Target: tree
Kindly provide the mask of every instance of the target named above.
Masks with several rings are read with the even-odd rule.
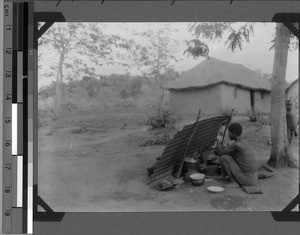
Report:
[[[58,56],[58,61],[56,65],[51,65],[51,71],[47,73],[47,76],[52,76],[56,78],[56,87],[54,111],[54,115],[53,119],[55,120],[59,117],[61,110],[61,98],[63,75],[64,77],[63,70],[63,66],[70,66],[66,62],[70,63],[69,59],[70,59],[69,55],[71,50],[74,50],[76,47],[79,39],[77,32],[84,26],[81,24],[74,24],[70,23],[64,24],[59,23],[54,25],[40,38],[39,42],[39,46],[44,46],[49,47],[53,49],[57,52]],[[79,65],[82,61],[77,60],[73,62],[75,66]]]
[[[296,167],[296,163],[292,156],[288,141],[287,134],[286,116],[285,101],[285,79],[287,64],[288,49],[290,44],[290,38],[291,34],[289,30],[281,23],[276,23],[276,32],[275,51],[273,67],[273,71],[271,81],[272,81],[271,96],[271,134],[272,148],[270,158],[268,162],[271,165],[275,167],[280,166],[285,166]]]
[[[134,32],[134,34],[143,38],[143,45],[137,45],[135,49],[133,64],[139,68],[139,70],[143,72],[144,76],[156,80],[157,99],[157,110],[160,114],[162,107],[162,102],[165,94],[165,90],[163,88],[163,74],[169,73],[169,71],[173,70],[174,62],[180,61],[172,54],[170,49],[176,45],[177,41],[173,39],[171,35],[177,29],[171,29],[170,24],[164,23],[157,23],[154,28],[149,26],[143,33]]]
[[[269,161],[268,162],[270,165],[275,167],[284,166],[296,167],[295,159],[293,157],[287,140],[287,136],[285,102],[285,78],[287,63],[288,50],[297,48],[297,44],[295,43],[295,39],[284,25],[280,23],[277,23],[276,28],[276,36],[273,42],[275,43],[272,48],[276,49],[275,50],[273,69],[271,80],[271,131],[272,147]],[[250,43],[250,34],[254,35],[253,24],[246,23],[242,24],[238,23],[195,23],[190,26],[189,30],[194,34],[195,38],[187,43],[188,48],[184,51],[195,58],[202,56],[208,58],[209,56],[209,46],[202,39],[211,41],[220,40],[226,33],[228,36],[225,43],[232,52],[238,47],[241,51],[243,43]],[[237,28],[233,28],[234,24],[237,24]]]
[[[128,66],[124,57],[124,53],[120,53],[125,50],[129,50],[133,44],[133,41],[124,39],[117,35],[109,34],[104,33],[101,24],[95,23],[56,23],[40,38],[39,45],[55,51],[59,55],[55,65],[49,65],[51,69],[44,74],[48,77],[56,77],[56,86],[54,118],[55,120],[59,117],[61,110],[61,106],[62,84],[64,79],[74,80],[74,76],[77,79],[85,76],[97,78],[100,78],[100,74],[98,74],[96,68],[105,64],[110,65],[118,63],[124,66]]]

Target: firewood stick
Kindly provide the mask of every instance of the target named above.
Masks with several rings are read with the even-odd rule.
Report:
[[[200,109],[195,123],[192,130],[191,134],[187,143],[185,147],[185,149],[182,161],[181,162],[180,167],[176,175],[176,178],[179,178],[181,173],[182,169],[185,159],[189,145],[193,136],[198,122],[200,117],[201,111],[201,109]]]

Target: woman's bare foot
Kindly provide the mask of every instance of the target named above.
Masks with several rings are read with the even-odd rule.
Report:
[[[226,177],[222,177],[222,181],[230,183],[231,181],[230,177],[228,176],[224,176]]]

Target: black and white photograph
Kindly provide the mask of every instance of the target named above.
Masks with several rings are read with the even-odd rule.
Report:
[[[299,188],[298,77],[298,39],[281,23],[239,22],[94,22],[56,22],[38,39],[38,194],[53,211],[74,212],[156,212],[267,211],[281,211],[297,196]],[[39,21],[40,28],[45,24]]]

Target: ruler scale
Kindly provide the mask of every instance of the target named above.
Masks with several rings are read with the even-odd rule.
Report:
[[[32,177],[32,170],[28,170],[28,127],[28,70],[28,3],[26,2],[4,2],[4,42],[3,91],[3,147],[3,197],[2,232],[9,234],[32,233],[32,226],[33,220],[32,209],[27,206],[32,206],[32,192],[28,197],[28,178]],[[29,216],[32,221],[27,221]],[[32,16],[33,16],[32,4],[31,6]]]
[[[34,171],[33,163],[34,159],[33,154],[34,147],[33,146],[33,121],[34,117],[33,102],[33,85],[34,77],[37,76],[37,69],[34,68],[35,63],[34,63],[37,58],[37,53],[36,48],[34,44],[35,40],[34,36],[35,26],[33,8],[33,3],[28,3],[28,38],[28,51],[27,64],[27,77],[24,81],[24,86],[27,90],[27,97],[24,108],[26,107],[27,126],[25,123],[24,127],[26,128],[26,138],[27,144],[25,148],[27,156],[27,162],[24,163],[28,165],[27,168],[27,222],[27,233],[33,233],[33,211],[37,208],[33,206],[34,189],[33,185],[38,183],[33,181],[36,179],[37,181],[37,176],[38,175],[33,175]],[[35,173],[37,174],[37,169]],[[37,161],[37,159],[34,160]]]
[[[12,127],[11,123],[12,102],[12,60],[13,20],[13,3],[4,3],[4,42],[3,47],[4,51],[3,78],[3,119],[3,171],[3,198],[3,209],[2,220],[3,228],[2,226],[3,233],[12,233],[12,170],[13,166],[12,165]]]
[[[24,124],[24,129],[26,137],[24,137],[24,142],[26,139],[27,145],[24,145],[24,151],[27,155],[26,161],[24,161],[27,166],[27,170],[23,172],[28,174],[27,175],[27,233],[33,233],[33,213],[34,209],[33,204],[33,190],[34,178],[33,174],[34,170],[33,165],[33,107],[33,86],[34,76],[36,76],[34,68],[34,62],[37,56],[37,52],[34,54],[34,18],[33,3],[29,3],[28,5],[28,24],[27,22],[28,27],[26,40],[28,40],[27,58],[25,61],[28,69],[26,70],[27,76],[24,80],[24,87],[27,91],[26,95],[27,97],[24,103],[25,114],[27,118],[26,123],[28,125]]]
[[[22,101],[19,90],[22,85],[20,78],[23,72],[22,67],[22,48],[20,44],[20,40],[22,39],[22,3],[13,2],[13,50],[12,59],[13,63],[12,72],[12,158],[14,159],[12,162],[13,173],[12,184],[13,189],[12,192],[12,233],[22,233],[22,216],[22,207],[23,185],[23,175],[22,170],[23,166],[22,159],[22,149],[20,145],[21,138],[22,134],[20,128],[21,119],[20,121]]]

